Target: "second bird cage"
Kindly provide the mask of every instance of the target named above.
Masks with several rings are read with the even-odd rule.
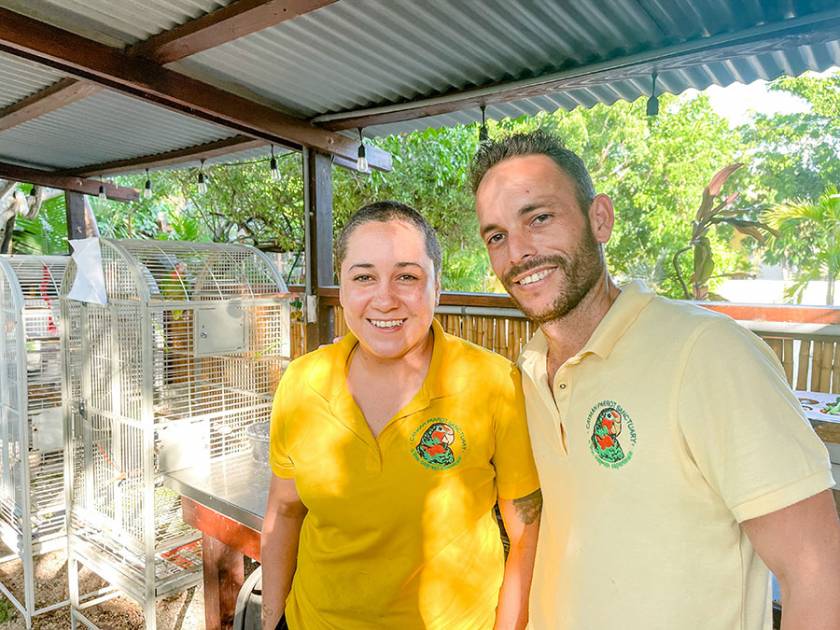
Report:
[[[78,571],[80,562],[143,605],[147,628],[155,628],[155,599],[195,584],[201,576],[199,533],[181,521],[180,497],[163,484],[165,473],[247,450],[246,428],[269,418],[273,393],[290,355],[288,290],[267,255],[247,246],[153,241],[114,241],[101,238],[101,262],[108,304],[75,301],[66,296],[80,271],[72,262],[65,277],[61,309],[65,320],[66,421],[70,442],[68,453],[69,559],[71,618],[89,621],[79,600]]]
[[[63,548],[65,543],[64,453],[58,294],[69,258],[53,256],[0,256],[0,374],[0,538],[12,552],[8,559],[18,558],[22,566],[22,595],[0,582],[0,589],[23,615],[27,627],[31,627],[33,617],[68,602],[42,601],[36,589],[35,558],[47,552]]]

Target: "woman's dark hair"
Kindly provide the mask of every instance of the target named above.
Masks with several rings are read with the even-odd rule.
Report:
[[[405,204],[390,199],[369,204],[356,211],[342,229],[336,244],[336,256],[337,272],[340,273],[341,266],[346,256],[349,239],[355,229],[364,224],[372,222],[386,223],[392,221],[403,221],[414,225],[423,235],[425,243],[426,253],[432,261],[436,279],[440,277],[442,262],[442,255],[435,231],[423,216],[415,209]]]

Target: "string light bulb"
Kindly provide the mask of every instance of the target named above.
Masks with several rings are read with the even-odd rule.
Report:
[[[653,117],[658,115],[659,111],[659,105],[658,98],[656,94],[656,82],[657,74],[655,71],[652,75],[652,82],[651,95],[647,102],[646,110],[647,116]]]
[[[100,183],[98,191],[98,199],[102,201],[103,201],[107,200],[107,196],[104,181],[102,181],[102,176],[100,176]]]
[[[486,112],[486,106],[482,104],[480,108],[481,112],[481,125],[479,129],[479,142],[481,143],[486,142],[489,138],[489,132],[487,127],[485,114]]]
[[[203,195],[207,193],[208,189],[207,180],[204,170],[205,159],[202,159],[200,168],[198,176],[198,192]]]
[[[149,169],[145,169],[146,175],[146,179],[143,192],[143,199],[150,199],[152,196],[152,184],[149,173]]]
[[[369,165],[366,156],[366,151],[364,143],[364,139],[362,134],[362,130],[363,129],[359,128],[359,133],[360,143],[358,151],[357,165],[357,169],[362,172],[367,172]]]
[[[271,145],[270,173],[272,181],[278,182],[282,179],[279,171],[278,166],[277,160],[274,153],[274,145]]]

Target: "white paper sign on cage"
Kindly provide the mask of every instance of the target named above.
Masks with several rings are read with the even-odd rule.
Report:
[[[107,295],[104,276],[99,238],[93,237],[82,239],[74,239],[69,241],[73,249],[72,257],[76,265],[76,275],[68,297],[73,300],[107,305]]]

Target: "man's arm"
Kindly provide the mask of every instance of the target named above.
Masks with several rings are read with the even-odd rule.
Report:
[[[510,549],[505,567],[503,582],[500,591],[495,624],[495,630],[519,630],[525,628],[528,620],[528,601],[535,558],[542,502],[542,492],[538,489],[527,496],[512,500],[499,499],[499,506],[506,531],[510,540]]]
[[[777,511],[743,522],[742,526],[758,554],[778,579],[782,595],[782,630],[835,630],[840,627],[840,525],[831,490],[826,490],[814,496]]]
[[[272,475],[261,537],[261,545],[263,624],[264,630],[274,630],[285,609],[285,602],[290,590],[295,570],[301,525],[307,510],[300,499],[293,479],[284,479]]]

